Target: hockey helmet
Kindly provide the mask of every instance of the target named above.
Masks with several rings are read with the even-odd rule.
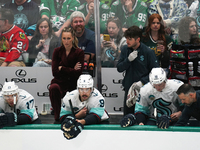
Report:
[[[164,70],[163,69],[159,67],[160,68],[153,68],[150,73],[149,76],[149,80],[152,85],[156,84],[160,84],[165,81],[166,83],[167,79],[166,74]]]
[[[77,81],[77,88],[93,88],[94,81],[93,80],[92,76],[88,74],[84,74],[80,75],[79,79]]]
[[[19,89],[17,85],[16,85],[14,81],[10,82],[5,82],[2,89],[2,95],[11,95],[18,94],[18,89]]]

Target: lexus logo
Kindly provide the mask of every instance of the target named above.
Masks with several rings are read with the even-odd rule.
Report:
[[[103,84],[102,85],[102,92],[106,92],[108,89],[107,85]]]
[[[25,70],[20,69],[15,72],[15,73],[17,77],[21,77],[22,78],[26,76],[27,74]]]

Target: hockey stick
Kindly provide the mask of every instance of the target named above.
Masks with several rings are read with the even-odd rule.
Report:
[[[14,96],[14,113],[16,113],[16,107],[15,109],[16,105],[16,96]]]
[[[72,115],[75,117],[75,113],[73,109],[73,105],[72,104],[71,99],[69,99],[69,103],[71,111],[72,111]]]

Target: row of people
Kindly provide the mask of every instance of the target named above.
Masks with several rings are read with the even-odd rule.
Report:
[[[151,3],[148,8],[144,1],[138,0],[115,0],[110,7],[104,3],[100,1],[99,3],[100,15],[100,29],[102,34],[106,29],[106,22],[109,16],[118,17],[122,22],[123,32],[129,27],[133,25],[137,25],[141,28],[145,27],[148,16],[157,13],[161,15],[164,21],[164,25],[168,33],[177,34],[177,29],[178,23],[184,16],[189,15],[193,16],[193,10],[197,11],[196,7],[191,6],[189,10],[184,0],[175,1],[169,0],[156,0]],[[8,8],[13,10],[15,15],[14,24],[21,28],[26,32],[28,36],[32,36],[33,32],[36,28],[36,24],[39,19],[44,17],[50,19],[52,27],[55,32],[58,37],[64,27],[70,26],[70,16],[72,12],[77,10],[80,11],[85,15],[86,19],[85,26],[93,31],[94,31],[94,0],[87,0],[82,4],[78,1],[71,1],[41,0],[39,8],[36,3],[30,0],[13,0],[4,4],[3,8]],[[31,37],[28,38],[31,39]]]
[[[35,32],[34,37],[29,43],[29,48],[28,48],[27,38],[23,44],[27,46],[20,50],[20,52],[26,51],[28,49],[30,63],[34,66],[51,66],[51,60],[54,48],[60,46],[60,40],[55,36],[50,22],[47,18],[43,18],[38,21]],[[165,34],[163,21],[162,17],[158,14],[152,14],[148,19],[148,24],[142,37],[141,40],[144,43],[149,47],[154,50],[158,60],[161,67],[166,68],[169,66],[169,51],[171,48],[172,40],[169,36]],[[102,36],[101,40],[102,64],[103,67],[116,67],[116,62],[118,61],[122,46],[126,45],[126,40],[123,36],[122,25],[118,17],[110,17],[107,22],[107,32],[111,38],[109,41],[105,41]],[[75,11],[71,16],[70,20],[71,26],[75,31],[78,38],[79,39],[78,46],[86,52],[92,53],[92,59],[95,53],[94,36],[94,32],[86,28],[85,27],[85,16],[81,12]],[[196,20],[191,17],[185,17],[181,20],[181,24],[179,25],[180,31],[185,31],[179,33],[179,38],[176,42],[178,41],[182,43],[198,44],[199,40]],[[3,32],[7,32],[12,25],[12,23],[6,26],[8,28],[1,31]],[[10,46],[14,45],[12,40],[10,41],[11,45]],[[10,35],[11,33],[14,31],[10,31]],[[158,45],[158,42],[162,42]],[[90,58],[86,58],[87,61]],[[21,57],[19,59],[23,60]],[[12,20],[8,21],[12,22]],[[20,48],[19,43],[18,46]],[[26,36],[23,37],[26,38]],[[24,65],[19,66],[25,66]]]
[[[158,128],[165,129],[171,125],[180,126],[186,126],[191,116],[200,121],[199,113],[200,109],[199,104],[199,91],[195,91],[191,85],[185,84],[178,80],[170,80],[166,78],[165,71],[161,68],[153,68],[149,75],[149,82],[141,88],[139,94],[133,94],[133,97],[138,97],[133,101],[136,102],[135,114],[131,113],[124,116],[120,121],[121,127],[126,127],[134,125],[157,125]],[[62,103],[61,111],[59,115],[59,120],[57,123],[61,123],[61,129],[65,138],[69,139],[73,139],[81,132],[85,125],[98,124],[109,124],[109,116],[105,109],[105,100],[99,91],[94,86],[94,82],[91,76],[87,74],[82,74],[77,81],[77,89],[65,94]],[[17,85],[13,82],[5,82],[0,93],[0,128],[24,124],[41,124],[41,121],[38,117],[35,106],[35,100],[33,96],[23,89],[19,89]]]

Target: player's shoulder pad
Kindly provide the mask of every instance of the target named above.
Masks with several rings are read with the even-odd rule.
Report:
[[[83,4],[79,6],[78,9],[79,10],[80,10],[84,9],[85,5]]]
[[[115,6],[119,5],[119,0],[116,0],[115,3],[114,1],[112,5]]]
[[[102,6],[102,9],[110,9],[108,5],[106,4],[102,4],[101,8]]]

